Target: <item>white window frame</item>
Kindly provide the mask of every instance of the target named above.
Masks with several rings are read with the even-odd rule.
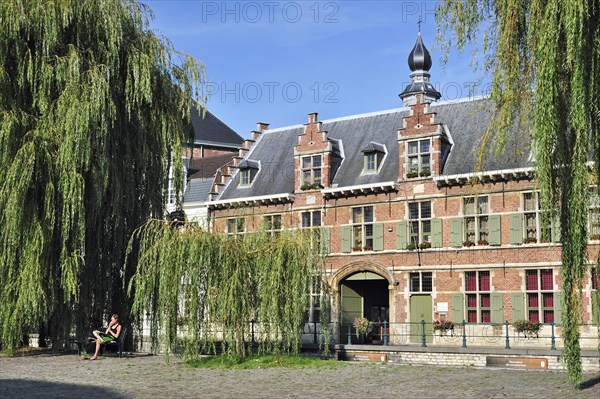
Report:
[[[251,185],[252,181],[252,170],[249,168],[245,168],[240,170],[240,179],[239,186],[242,187],[248,187]]]
[[[374,234],[375,210],[374,206],[352,207],[352,247],[353,251],[372,250],[374,242]],[[370,208],[371,216],[370,220],[365,220],[365,210]],[[361,211],[358,213],[355,211]]]
[[[483,323],[483,312],[485,311],[489,312],[489,321],[485,323],[491,323],[491,286],[492,288],[491,274],[489,270],[478,270],[476,271],[466,271],[464,276],[465,282],[465,320],[469,323]],[[474,291],[468,290],[467,277],[467,273],[474,273],[476,281],[476,287]],[[489,284],[489,290],[482,290],[480,282],[481,282],[480,277],[482,273],[487,273]],[[469,321],[469,310],[476,310],[476,322]],[[474,295],[476,299],[476,307],[469,307],[469,296]],[[490,306],[486,307],[482,307],[482,301],[484,296],[487,296]]]
[[[301,179],[302,185],[322,185],[323,173],[323,154],[314,154],[316,155],[303,156],[300,160],[301,175]],[[305,160],[310,158],[310,164],[307,166],[305,166]],[[317,158],[319,159],[320,166],[314,165]],[[319,175],[318,181],[315,176],[317,170]],[[308,172],[310,174],[308,178],[305,178],[305,174]]]
[[[300,224],[301,228],[317,228],[322,226],[322,214],[320,210],[314,210],[310,211],[302,211],[301,213],[301,217]],[[304,215],[308,215],[309,225],[305,225],[304,222]],[[319,214],[319,224],[315,224],[315,215]]]
[[[431,221],[433,217],[432,201],[416,201],[407,203],[407,210],[409,229],[409,242],[417,246],[422,243],[431,242],[432,229],[431,228]],[[418,214],[416,219],[413,219],[410,211],[411,205],[417,204]],[[423,212],[422,205],[428,203],[429,203],[429,217],[422,217]],[[425,226],[429,226],[428,232],[426,233]],[[415,235],[417,238],[416,243],[414,239]],[[415,233],[415,223],[416,225],[416,236]]]
[[[554,295],[555,274],[553,269],[525,269],[525,303],[526,319],[530,321],[530,310],[538,310],[538,322],[545,324],[547,324],[544,318],[544,310],[552,310],[554,323],[556,322],[555,318],[556,314],[556,305]],[[552,285],[551,289],[542,289],[542,271],[550,271],[552,276]],[[535,271],[537,274],[537,289],[528,289],[527,284],[528,279],[527,276],[529,271]],[[537,295],[538,304],[537,309],[530,308],[529,303],[529,295]],[[543,306],[544,295],[552,295],[553,306],[551,308]]]
[[[427,171],[431,172],[432,152],[432,143],[431,138],[425,138],[427,139],[411,140],[406,143],[406,151],[407,173],[415,172],[420,174],[421,173]],[[410,148],[412,143],[417,143],[417,151],[413,153],[410,152]],[[421,144],[427,142],[428,146],[428,151],[421,151]],[[422,160],[426,157],[430,158],[427,164]],[[414,164],[412,163],[412,159],[416,159],[417,162]]]
[[[241,217],[235,217],[231,218],[226,218],[226,234],[231,235],[238,235],[246,233],[246,227],[245,218]]]
[[[408,283],[408,288],[410,293],[414,293],[433,292],[433,272],[410,272],[408,275],[409,282]],[[418,277],[419,285],[418,290],[413,290],[413,286],[412,282],[414,277]],[[423,280],[424,282],[424,276],[429,278],[431,282],[431,287],[424,287]],[[429,288],[429,290],[424,290],[424,288]]]
[[[462,205],[463,207],[464,227],[463,236],[465,241],[470,241],[474,243],[484,243],[489,242],[489,216],[490,212],[489,199],[489,195],[484,195],[480,196],[471,196],[463,197]],[[472,200],[473,211],[469,211],[467,201]],[[482,204],[479,202],[485,199],[485,209],[482,209]],[[471,228],[470,224],[471,220],[473,224]]]
[[[272,236],[278,236],[283,229],[283,218],[282,214],[272,214],[263,216],[263,222],[265,227],[265,231],[269,233]],[[280,224],[278,228],[276,228],[276,223]]]
[[[543,222],[542,217],[545,212],[541,208],[541,200],[539,191],[530,191],[522,193],[521,197],[523,213],[523,240],[533,239],[537,242],[551,242],[553,235],[552,229],[553,228],[551,220],[546,227],[548,228],[547,237],[543,237],[542,232],[543,227]],[[527,203],[526,196],[532,195],[533,207],[532,209],[526,209]],[[542,241],[543,238],[546,240]]]

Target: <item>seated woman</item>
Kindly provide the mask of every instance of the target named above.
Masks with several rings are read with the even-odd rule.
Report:
[[[98,330],[93,331],[93,334],[96,338],[96,345],[95,354],[89,360],[96,360],[101,347],[101,345],[105,344],[106,342],[115,341],[118,339],[121,332],[122,326],[118,321],[118,315],[113,313],[110,323],[108,327],[104,333]]]

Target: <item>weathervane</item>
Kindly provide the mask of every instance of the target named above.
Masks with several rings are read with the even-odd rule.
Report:
[[[418,28],[420,34],[421,31],[421,24],[422,20],[420,14],[419,16],[418,23]]]

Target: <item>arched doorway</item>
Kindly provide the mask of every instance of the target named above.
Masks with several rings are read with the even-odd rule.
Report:
[[[382,325],[383,321],[389,321],[389,281],[384,277],[371,271],[358,271],[346,277],[340,281],[340,301],[341,341],[356,343],[357,339],[353,325],[355,318],[363,317],[376,324],[374,330],[368,341],[382,341]]]

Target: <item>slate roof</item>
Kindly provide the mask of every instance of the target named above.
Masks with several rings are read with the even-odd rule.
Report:
[[[228,154],[217,155],[209,157],[198,158],[194,158],[189,161],[188,172],[188,179],[205,178],[213,178],[218,168],[230,162],[234,157],[238,155],[237,153],[226,153]]]
[[[397,129],[403,126],[403,117],[408,116],[409,108],[401,108],[392,110],[322,121],[322,130],[327,131],[327,137],[332,140],[343,158],[336,171],[332,183],[333,188],[384,182],[399,181],[398,170],[398,154]],[[263,133],[247,155],[248,159],[260,161],[261,168],[250,187],[239,188],[239,175],[235,173],[218,200],[289,193],[294,192],[294,146],[298,141],[298,134],[304,130],[302,124],[268,131]],[[452,146],[443,169],[442,175],[448,175],[472,173],[476,164],[476,150],[492,116],[493,104],[486,99],[432,103],[430,111],[437,113],[435,122],[444,124],[449,134],[448,140]],[[490,154],[484,165],[483,170],[491,171],[532,166],[529,160],[530,148],[530,140],[527,134],[517,135],[516,142],[501,155]],[[368,146],[371,141],[385,145],[387,154],[378,174],[363,174],[363,154],[361,150]]]
[[[209,178],[199,178],[190,180],[187,185],[183,200],[185,203],[196,202],[203,202],[208,201],[210,193],[214,179],[214,176]]]
[[[184,202],[203,202],[208,200],[209,196],[217,169],[231,161],[238,154],[234,153],[229,153],[210,157],[200,158],[194,158],[190,160],[187,167],[188,175],[188,180],[184,197]]]
[[[196,144],[215,145],[235,148],[239,148],[244,140],[243,138],[209,111],[205,111],[204,116],[194,107],[192,107],[191,114],[191,120],[195,136],[194,140]]]

